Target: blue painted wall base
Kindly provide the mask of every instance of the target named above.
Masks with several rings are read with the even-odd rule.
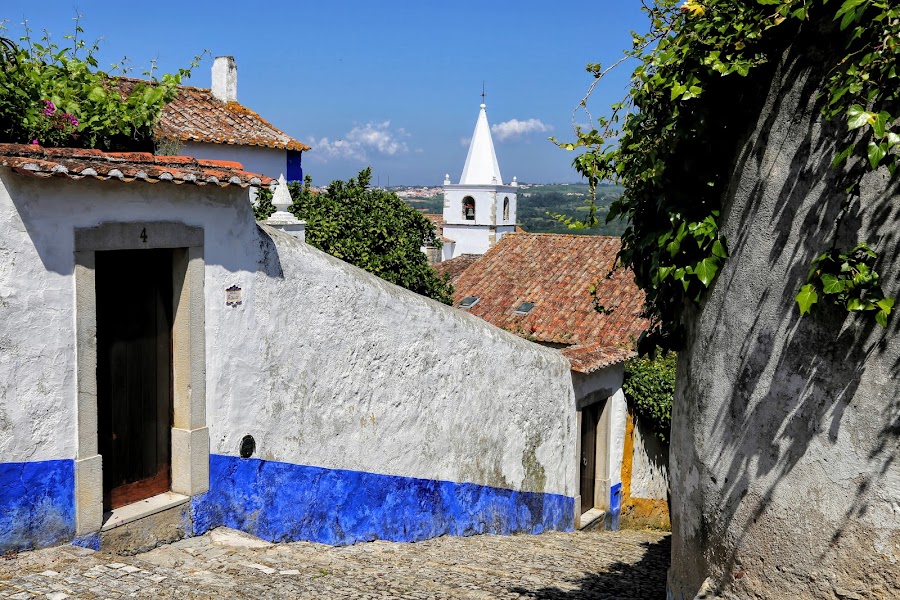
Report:
[[[338,545],[378,539],[411,542],[443,535],[462,536],[483,533],[509,534],[518,532],[537,533],[547,530],[573,531],[574,498],[560,495],[516,491],[466,483],[457,483],[306,466],[212,454],[210,458],[210,491],[193,499],[191,508],[194,534],[199,535],[216,526],[226,526],[244,531],[270,541],[289,541],[302,540]]]
[[[0,463],[0,551],[29,549],[48,546],[72,539],[75,533],[74,460],[54,460],[19,463]]]

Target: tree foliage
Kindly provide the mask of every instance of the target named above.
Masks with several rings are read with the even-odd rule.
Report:
[[[623,390],[629,404],[641,423],[647,425],[661,441],[667,442],[670,430],[672,405],[675,383],[676,353],[660,351],[653,356],[642,356],[631,359],[625,363],[625,376],[623,384]]]
[[[41,39],[34,41],[27,26],[18,46],[4,38],[0,48],[4,66],[0,71],[0,139],[8,142],[31,143],[54,147],[82,147],[109,150],[153,150],[153,129],[165,104],[175,98],[178,85],[198,63],[200,57],[195,57],[190,68],[156,78],[154,74],[155,67],[144,73],[150,81],[136,84],[127,97],[121,93],[114,74],[124,75],[128,70],[124,62],[114,66],[112,73],[99,70],[96,55],[99,50],[98,41],[89,46],[83,38],[84,32],[77,19],[74,34],[63,36],[67,43],[62,48],[45,32]]]
[[[852,157],[860,157],[871,170],[883,165],[894,172],[900,137],[892,131],[898,109],[897,58],[900,47],[900,8],[894,0],[848,0],[838,3],[819,0],[687,0],[678,7],[677,0],[661,0],[644,6],[651,23],[647,35],[633,34],[633,47],[620,61],[605,69],[599,64],[587,65],[595,80],[573,117],[583,110],[594,124],[586,105],[591,92],[607,72],[628,58],[638,61],[627,97],[588,129],[575,125],[575,142],[556,142],[567,150],[586,149],[572,164],[594,186],[607,179],[624,185],[623,196],[612,205],[607,219],[622,218],[627,222],[619,262],[634,270],[636,282],[645,290],[651,326],[641,343],[642,349],[679,346],[681,336],[680,314],[686,303],[699,303],[728,257],[727,241],[719,230],[720,202],[731,171],[727,162],[735,147],[734,125],[749,117],[761,79],[752,84],[746,80],[775,61],[797,37],[833,22],[834,57],[829,63],[822,103],[825,117],[844,120],[847,135],[833,162],[839,166]],[[829,294],[849,311],[870,310],[884,326],[894,303],[878,289],[874,264],[877,254],[863,242],[864,250],[842,251],[833,247],[814,264],[797,300],[803,315],[815,300],[814,293]],[[824,275],[833,275],[822,258],[833,255],[854,285],[844,285],[838,294],[824,291],[837,289]],[[846,183],[848,205],[856,193],[858,179]]]
[[[448,280],[440,278],[428,263],[426,255],[421,250],[423,245],[440,246],[441,242],[431,221],[405,203],[394,193],[370,187],[371,169],[366,167],[355,179],[333,181],[322,194],[311,189],[311,179],[308,175],[303,183],[290,183],[289,188],[293,201],[290,211],[297,217],[306,221],[306,241],[317,248],[402,287],[447,304],[452,304],[452,287]],[[257,220],[267,219],[275,210],[271,203],[272,193],[268,190],[260,190],[255,211]]]

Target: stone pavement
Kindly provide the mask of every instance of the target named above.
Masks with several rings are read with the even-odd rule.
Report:
[[[133,556],[120,556],[69,546],[65,546],[0,557],[0,598],[92,599],[119,598],[252,598],[257,600],[272,598],[390,598],[413,599],[450,598],[519,598],[553,600],[600,599],[665,599],[665,579],[670,547],[668,534],[645,531],[546,533],[541,535],[444,537],[413,544],[376,541],[338,548],[304,542],[271,544],[232,530],[219,529],[203,536],[184,540]]]

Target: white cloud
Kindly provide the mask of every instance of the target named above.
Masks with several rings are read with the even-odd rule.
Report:
[[[357,126],[352,129],[342,139],[334,140],[324,137],[318,140],[313,139],[311,145],[316,155],[323,159],[336,158],[345,158],[366,161],[371,154],[391,156],[408,152],[407,144],[401,139],[410,135],[402,128],[392,131],[390,127],[390,120],[378,123],[371,122],[361,126]]]
[[[523,121],[512,119],[503,123],[495,124],[491,127],[492,133],[501,141],[517,138],[529,133],[536,132],[545,132],[550,131],[552,127],[535,118],[531,118]]]
[[[460,138],[460,145],[466,147],[470,145],[472,137],[471,139],[470,135],[469,137],[464,137]]]

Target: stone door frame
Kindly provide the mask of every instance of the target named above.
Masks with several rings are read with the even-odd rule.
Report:
[[[188,497],[209,491],[209,434],[206,422],[206,368],[205,364],[204,231],[202,227],[189,226],[179,222],[140,221],[136,222],[109,222],[87,228],[76,228],[74,232],[77,382],[77,450],[75,464],[75,492],[76,536],[100,531],[103,524],[103,491],[102,458],[98,453],[98,436],[95,253],[99,251],[162,249],[173,249],[173,325],[172,329],[173,419],[171,442],[171,492]]]

